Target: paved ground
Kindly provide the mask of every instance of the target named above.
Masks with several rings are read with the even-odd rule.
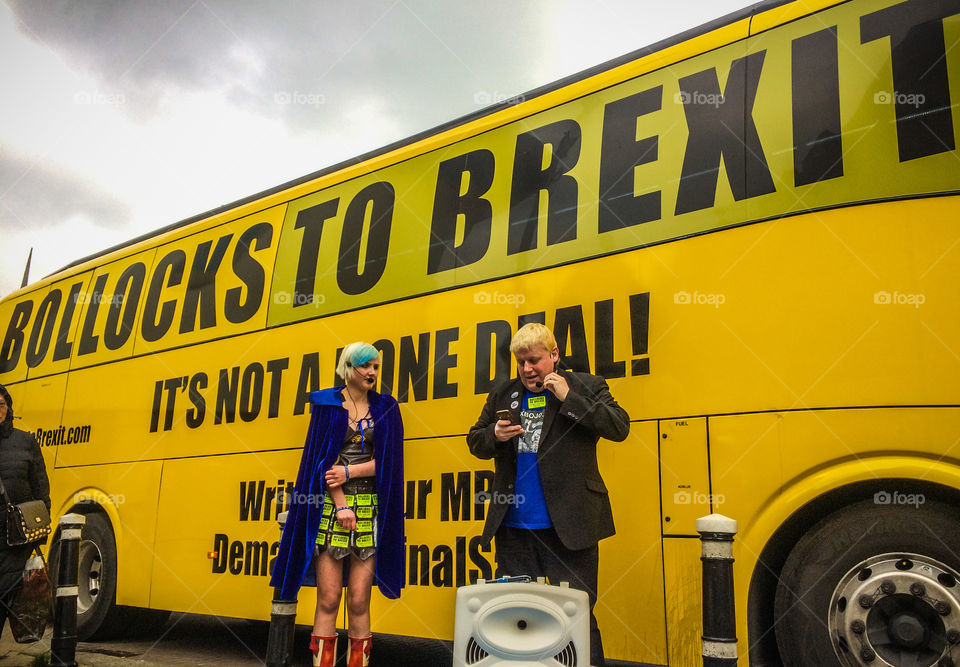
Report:
[[[264,664],[267,639],[267,626],[242,620],[180,614],[173,614],[158,638],[151,639],[119,640],[78,644],[76,658],[80,667],[149,667],[163,665],[224,665],[251,666]],[[372,667],[449,667],[452,662],[451,643],[437,640],[412,639],[375,635]],[[14,667],[30,667],[35,656],[49,652],[51,630],[36,644],[17,645],[6,628],[0,641],[0,665]],[[297,667],[311,664],[308,648],[310,632],[305,628],[298,628],[295,643],[298,651],[294,663]]]

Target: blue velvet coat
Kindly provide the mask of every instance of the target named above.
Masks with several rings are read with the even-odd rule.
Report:
[[[343,385],[311,393],[312,412],[302,458],[272,574],[271,585],[278,591],[277,599],[294,600],[300,587],[305,584],[315,585],[314,572],[309,572],[322,513],[325,486],[324,473],[335,464],[346,435],[348,424],[348,412],[342,405]],[[373,441],[378,501],[376,565],[374,583],[386,598],[398,598],[404,585],[405,565],[405,547],[403,489],[403,428],[398,402],[391,396],[370,391],[368,395],[371,416],[374,422]],[[345,581],[349,565],[344,570]]]

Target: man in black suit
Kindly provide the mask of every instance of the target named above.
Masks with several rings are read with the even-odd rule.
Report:
[[[466,437],[471,452],[480,459],[495,459],[495,473],[483,535],[485,540],[496,539],[496,557],[499,574],[545,576],[553,584],[568,580],[571,587],[586,591],[590,600],[591,664],[604,665],[602,642],[593,611],[597,598],[598,541],[615,533],[610,501],[597,465],[596,446],[600,437],[622,442],[629,434],[629,416],[615,401],[602,377],[558,369],[559,353],[553,333],[543,324],[529,323],[520,328],[511,341],[510,350],[517,360],[519,378],[505,382],[489,394],[481,415]],[[498,419],[497,411],[508,410],[512,419]]]

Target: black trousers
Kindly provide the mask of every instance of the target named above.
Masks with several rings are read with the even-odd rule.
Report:
[[[553,528],[530,530],[501,525],[495,536],[497,576],[512,575],[528,575],[532,577],[546,577],[550,584],[557,585],[563,581],[569,582],[570,587],[588,593],[590,609],[590,645],[591,665],[604,666],[604,656],[601,637],[594,612],[597,596],[598,568],[598,545],[582,550],[570,550],[563,545]]]

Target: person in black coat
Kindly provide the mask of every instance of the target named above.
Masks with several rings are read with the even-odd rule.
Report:
[[[567,580],[571,587],[588,592],[590,605],[591,665],[604,665],[602,642],[593,611],[597,598],[598,541],[615,533],[612,511],[606,487],[599,471],[595,449],[600,438],[623,442],[629,434],[629,416],[612,396],[603,377],[559,369],[559,353],[553,333],[543,324],[529,323],[520,328],[511,341],[510,350],[517,360],[518,378],[501,384],[489,394],[481,415],[466,437],[471,452],[480,459],[494,459],[495,472],[483,535],[485,541],[495,538],[498,575],[544,576],[554,585]]]
[[[13,428],[13,401],[7,389],[0,384],[0,477],[3,481],[11,504],[17,504],[31,500],[42,500],[50,509],[49,485],[44,462],[39,445],[32,434]],[[9,612],[7,604],[17,592],[22,582],[23,569],[33,550],[33,545],[7,546],[5,508],[0,518],[0,632],[1,634]]]

